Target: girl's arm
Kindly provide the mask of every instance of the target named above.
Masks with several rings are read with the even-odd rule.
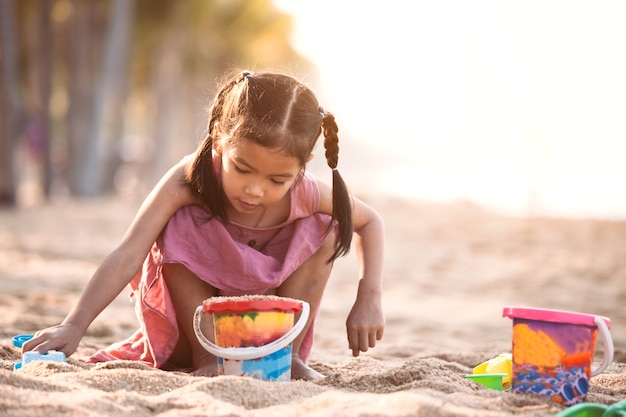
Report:
[[[53,350],[62,351],[68,356],[74,352],[90,324],[120,293],[140,269],[153,244],[171,216],[180,208],[194,203],[195,199],[185,181],[185,169],[191,158],[186,157],[168,171],[145,199],[118,247],[113,250],[98,268],[83,291],[78,301],[61,324],[38,332],[35,337],[23,345],[23,351],[35,350],[42,352]]]
[[[370,206],[353,196],[353,219],[354,235],[353,244],[358,260],[360,277],[356,299],[346,322],[349,347],[355,356],[375,346],[377,340],[382,338],[384,330],[384,318],[382,308],[382,283],[384,248],[384,226],[381,216]],[[320,211],[330,214],[332,213],[332,188],[323,182],[318,181],[318,187],[320,191]]]

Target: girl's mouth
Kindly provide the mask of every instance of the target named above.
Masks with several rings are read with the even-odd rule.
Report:
[[[257,204],[251,204],[244,201],[240,200],[240,205],[244,210],[248,211],[252,211],[256,209],[256,208],[260,206]]]

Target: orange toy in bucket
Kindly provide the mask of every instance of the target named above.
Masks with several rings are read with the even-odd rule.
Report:
[[[561,405],[572,405],[583,401],[588,391],[590,378],[603,372],[611,362],[613,357],[613,343],[609,332],[610,320],[605,317],[566,311],[543,309],[506,307],[503,311],[503,316],[513,319],[512,384],[512,392],[545,395]],[[592,363],[598,333],[603,340],[604,354],[603,361],[599,367],[592,369]]]
[[[206,300],[196,310],[194,317],[194,330],[199,341],[204,348],[217,357],[219,374],[247,376],[270,381],[288,381],[291,377],[291,344],[304,327],[309,316],[309,304],[303,301],[275,296],[245,296],[241,297],[214,297]],[[200,324],[203,314],[211,314],[213,318],[215,343],[208,340],[202,332]],[[298,321],[294,326],[294,313],[301,311]]]

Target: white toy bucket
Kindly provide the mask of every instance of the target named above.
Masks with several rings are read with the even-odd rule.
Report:
[[[291,377],[291,361],[292,343],[305,327],[310,311],[309,304],[303,301],[275,296],[245,296],[241,297],[214,297],[206,300],[196,310],[194,316],[194,330],[201,345],[209,352],[217,357],[218,374],[248,376],[258,379],[270,381],[289,381]],[[213,319],[215,343],[206,338],[201,329],[202,314],[211,314]],[[300,317],[294,326],[294,313],[301,311]]]

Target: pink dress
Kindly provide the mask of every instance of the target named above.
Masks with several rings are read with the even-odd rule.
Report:
[[[319,191],[312,175],[305,173],[301,180],[292,187],[290,216],[283,224],[268,228],[253,228],[233,223],[225,224],[215,218],[210,218],[205,210],[197,206],[183,207],[174,214],[153,246],[145,261],[142,269],[130,283],[140,327],[129,339],[114,344],[96,353],[90,358],[89,362],[101,362],[113,360],[126,360],[141,361],[157,369],[166,364],[179,338],[179,331],[175,312],[162,273],[162,264],[179,262],[201,279],[220,291],[224,296],[262,294],[279,286],[305,261],[320,248],[328,231],[330,216],[316,212],[319,205]],[[314,327],[312,323],[299,350],[299,357],[306,363],[312,347]]]

